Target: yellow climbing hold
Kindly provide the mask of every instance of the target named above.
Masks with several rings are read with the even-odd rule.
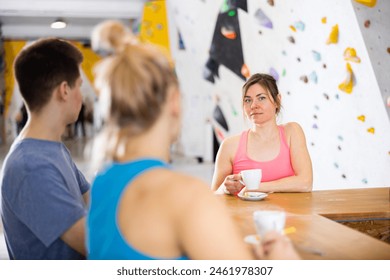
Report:
[[[355,2],[357,2],[366,6],[370,7],[374,7],[376,4],[376,0],[355,0]]]
[[[357,117],[357,119],[363,122],[365,122],[365,115],[361,115]]]
[[[367,133],[368,132],[372,134],[376,133],[375,132],[375,128],[373,127],[371,127],[367,129]]]
[[[333,26],[330,34],[326,43],[327,44],[336,44],[338,43],[338,39],[339,33],[338,24],[337,24]]]
[[[322,23],[325,24],[327,23],[327,18],[325,17],[324,16],[321,20]]]
[[[361,60],[360,59],[357,55],[356,50],[353,48],[349,48],[349,47],[345,49],[344,54],[344,59],[347,61],[351,61],[353,62],[360,63]]]
[[[348,63],[346,64],[347,72],[346,77],[344,81],[338,85],[339,89],[349,94],[352,93],[353,85],[353,72],[350,64]]]
[[[292,25],[289,26],[292,31],[295,32],[296,32],[296,28]]]

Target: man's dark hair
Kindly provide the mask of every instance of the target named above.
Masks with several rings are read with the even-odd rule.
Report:
[[[15,76],[18,83],[21,94],[26,104],[30,111],[38,111],[47,104],[51,97],[52,91],[65,80],[72,88],[80,75],[79,66],[83,59],[82,53],[72,44],[63,40],[52,38],[47,38],[39,40],[24,48],[18,55],[14,63]]]

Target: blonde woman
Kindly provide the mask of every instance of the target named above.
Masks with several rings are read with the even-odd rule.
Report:
[[[96,72],[96,84],[104,101],[106,116],[105,127],[100,138],[95,155],[104,155],[101,159],[106,164],[97,175],[91,190],[91,204],[87,219],[87,245],[90,259],[250,259],[256,257],[245,245],[236,228],[220,201],[214,196],[209,187],[198,179],[172,171],[168,163],[170,158],[170,147],[180,133],[181,100],[177,78],[167,59],[155,48],[139,43],[118,22],[108,21],[98,25],[93,34],[93,47],[104,48],[100,53],[111,54],[102,61]],[[270,234],[268,238],[268,244],[258,248],[258,255],[267,258],[293,259],[298,257],[291,244],[285,236]]]

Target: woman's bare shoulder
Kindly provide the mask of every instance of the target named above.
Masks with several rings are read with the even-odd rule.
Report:
[[[222,143],[221,144],[221,145],[229,147],[230,146],[236,146],[238,144],[242,134],[241,132],[240,134],[236,134],[228,137],[224,139]]]
[[[299,128],[301,127],[299,123],[295,122],[289,122],[287,123],[281,124],[281,126],[282,126],[286,129],[293,129],[299,127]]]
[[[303,130],[300,124],[296,122],[289,122],[284,124],[280,125],[283,127],[284,127],[285,133],[288,135],[302,134],[303,132]]]

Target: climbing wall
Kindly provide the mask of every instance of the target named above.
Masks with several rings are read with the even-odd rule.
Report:
[[[358,25],[361,31],[370,59],[382,96],[382,100],[386,107],[387,113],[390,119],[390,72],[389,74],[390,64],[390,6],[389,1],[365,1],[363,0],[360,4],[357,0],[352,2],[358,22]],[[366,3],[368,4],[363,6],[361,3]]]
[[[170,56],[170,50],[168,29],[168,25],[166,9],[166,4],[165,0],[159,0],[155,1],[146,1],[144,5],[143,13],[138,35],[141,41],[153,44],[159,46],[166,55]]]
[[[358,1],[342,0],[321,1],[316,0],[273,1],[269,0],[227,1],[192,0],[184,1],[172,0],[167,2],[170,16],[171,49],[185,96],[192,101],[185,103],[186,121],[183,126],[192,128],[189,150],[209,151],[209,134],[205,133],[206,126],[191,126],[191,120],[210,124],[214,134],[220,142],[227,136],[238,133],[250,125],[243,118],[241,103],[241,87],[247,76],[257,72],[269,73],[277,79],[282,98],[282,111],[277,120],[281,123],[295,121],[301,124],[305,132],[314,170],[314,189],[359,188],[363,187],[386,186],[390,185],[390,126],[385,100],[389,77],[381,80],[374,65],[380,62],[380,72],[387,76],[390,72],[388,47],[385,43],[385,30],[386,15],[390,1]],[[370,27],[363,27],[359,14],[363,11],[369,15]],[[381,55],[377,61],[371,52],[378,54],[377,45],[382,47]],[[378,40],[365,35],[371,31],[376,33]]]

